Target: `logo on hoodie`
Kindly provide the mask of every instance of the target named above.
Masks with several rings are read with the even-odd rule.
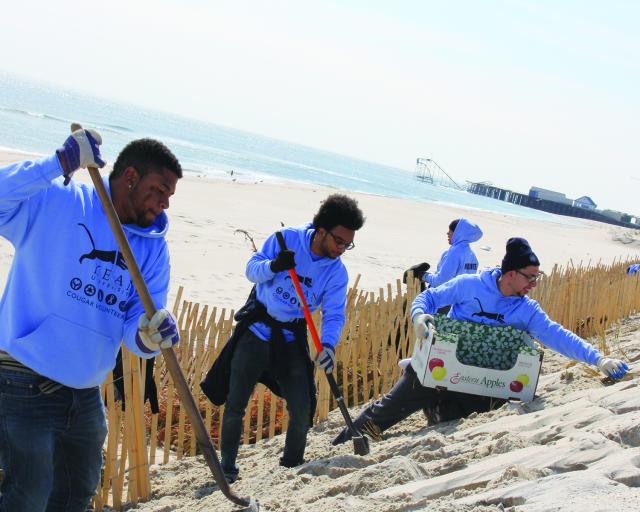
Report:
[[[504,315],[499,313],[493,313],[485,312],[480,301],[477,297],[473,297],[479,303],[480,311],[472,314],[473,317],[477,316],[479,317],[483,317],[491,319],[501,323],[505,323],[504,320]]]
[[[104,250],[96,248],[95,241],[89,229],[85,224],[78,223],[86,232],[93,250],[80,255],[79,262],[82,266],[84,260],[93,260],[92,268],[81,270],[82,277],[78,276],[72,278],[69,284],[70,289],[66,293],[68,297],[91,308],[95,308],[102,312],[122,319],[129,306],[128,299],[133,293],[134,289],[123,255],[117,250]]]
[[[276,287],[274,298],[276,298],[282,303],[287,303],[299,307],[301,306],[300,302],[298,298],[294,283],[293,282],[291,276],[287,275],[284,280],[289,289],[285,289],[285,285]],[[312,292],[313,280],[311,277],[297,275],[299,281],[305,298],[311,307],[317,299],[317,298],[313,292],[309,297],[310,290]]]
[[[300,284],[305,286],[308,288],[312,288],[313,284],[312,278],[299,275],[297,275]],[[292,279],[290,275],[285,276],[285,282],[286,280],[290,280]]]
[[[92,246],[92,250],[89,252],[80,256],[79,262],[82,263],[84,259],[97,260],[109,263],[114,263],[123,270],[127,270],[127,266],[123,256],[118,250],[105,250],[97,249],[93,238],[90,231],[85,224],[79,223],[78,225],[83,227],[86,231]]]

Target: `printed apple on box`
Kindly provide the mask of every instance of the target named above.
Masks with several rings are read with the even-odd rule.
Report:
[[[415,371],[421,384],[426,387],[437,388],[484,396],[525,401],[531,401],[534,397],[542,361],[543,351],[526,345],[519,349],[515,363],[511,368],[501,370],[460,363],[457,353],[458,346],[455,337],[431,335],[424,339],[416,341],[410,364]]]

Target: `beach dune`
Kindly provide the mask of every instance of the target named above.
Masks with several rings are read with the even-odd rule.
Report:
[[[417,413],[388,432],[386,441],[374,445],[368,457],[354,457],[348,444],[332,448],[330,440],[343,425],[338,411],[311,431],[306,464],[294,469],[281,469],[276,463],[283,444],[282,436],[241,449],[242,479],[233,486],[238,494],[257,496],[266,511],[405,511],[413,510],[452,511],[557,511],[636,510],[640,494],[640,404],[637,378],[606,386],[576,367],[566,372],[564,358],[548,351],[538,389],[542,399],[428,429],[425,419]],[[352,283],[360,273],[360,289],[376,290],[400,279],[405,268],[425,260],[435,267],[446,246],[446,234],[449,221],[464,216],[479,224],[485,236],[473,246],[482,267],[500,265],[506,240],[514,235],[528,239],[547,272],[555,265],[575,265],[635,258],[640,262],[640,241],[635,231],[589,221],[561,218],[554,221],[543,221],[445,205],[346,192],[357,199],[367,221],[355,237],[356,248],[343,256]],[[189,176],[180,181],[170,207],[169,246],[172,260],[171,295],[184,285],[184,298],[214,306],[237,309],[243,304],[251,286],[243,274],[253,248],[244,231],[259,245],[282,225],[298,225],[310,221],[322,200],[336,190],[297,183],[244,182]],[[189,458],[151,469],[153,498],[136,509],[150,511],[235,510],[214,487],[209,470],[200,458]],[[640,319],[634,318],[616,329],[617,348],[632,361],[640,359]],[[10,243],[0,237],[0,288],[4,288],[13,252]],[[21,153],[1,151],[0,166],[26,157]],[[88,176],[80,170],[73,179],[88,181]]]

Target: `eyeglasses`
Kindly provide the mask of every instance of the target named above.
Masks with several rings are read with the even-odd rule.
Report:
[[[348,242],[339,237],[338,237],[332,233],[333,232],[327,230],[327,233],[333,238],[335,242],[337,247],[342,248],[346,250],[352,250],[355,246],[356,245],[352,242]]]
[[[527,274],[516,269],[515,271],[519,274],[526,278],[530,284],[531,283],[535,282],[543,275],[542,273],[534,274]]]

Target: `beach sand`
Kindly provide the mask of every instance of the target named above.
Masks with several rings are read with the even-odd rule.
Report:
[[[283,436],[241,450],[242,479],[233,487],[241,495],[251,494],[261,500],[262,510],[315,511],[357,510],[361,511],[574,510],[636,510],[640,494],[640,402],[637,378],[608,386],[585,374],[580,366],[563,373],[566,358],[547,352],[538,391],[542,397],[529,405],[512,407],[427,429],[424,417],[417,413],[388,432],[388,440],[374,445],[369,457],[354,457],[349,444],[334,448],[329,443],[342,424],[337,412],[311,432],[306,465],[288,471],[277,466]],[[407,267],[424,260],[435,266],[446,245],[446,230],[450,221],[463,215],[480,225],[486,235],[474,245],[481,267],[499,265],[507,238],[517,235],[528,239],[547,273],[555,266],[640,257],[640,236],[633,230],[577,219],[549,222],[456,207],[352,193],[366,215],[366,223],[355,239],[356,248],[343,256],[352,281],[361,273],[360,288],[374,291],[399,278]],[[238,309],[252,286],[244,276],[244,267],[253,247],[239,230],[248,231],[258,246],[282,224],[295,225],[310,221],[322,199],[335,190],[295,183],[246,182],[190,176],[180,181],[169,211],[171,222],[168,239],[172,261],[171,298],[182,285],[185,298],[214,306]],[[137,509],[158,511],[235,510],[216,489],[201,457],[152,467],[153,499]],[[633,362],[640,358],[640,319],[626,321],[617,335],[617,342]],[[5,240],[0,238],[0,288],[4,287],[14,248]],[[0,150],[0,166],[26,157],[22,154]],[[81,170],[74,179],[89,181]]]
[[[547,349],[535,400],[527,404],[514,403],[489,413],[473,414],[467,419],[427,427],[425,417],[419,412],[385,432],[383,441],[371,444],[371,453],[364,457],[354,455],[352,442],[335,447],[329,443],[345,424],[338,410],[333,411],[328,420],[311,429],[305,457],[308,462],[296,468],[286,470],[277,465],[284,441],[283,435],[240,449],[238,463],[241,468],[241,479],[232,486],[238,496],[250,495],[259,501],[262,512],[335,512],[339,511],[378,512],[421,511],[443,512],[498,511],[525,512],[584,512],[637,511],[640,497],[640,393],[638,376],[608,386],[584,372],[584,364],[565,369],[567,359]],[[206,511],[227,512],[236,510],[217,489],[202,457],[184,459],[151,468],[153,499],[137,506],[136,510],[160,512],[177,511]],[[612,335],[616,350],[624,350],[632,361],[640,360],[640,316],[623,322]]]

